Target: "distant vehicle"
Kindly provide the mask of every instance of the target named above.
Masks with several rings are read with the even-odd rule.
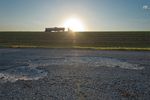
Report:
[[[45,32],[64,32],[65,30],[65,28],[63,27],[54,27],[52,28],[45,28]]]

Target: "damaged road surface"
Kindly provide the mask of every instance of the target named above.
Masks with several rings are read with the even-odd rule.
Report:
[[[105,51],[81,49],[12,49],[0,49],[0,100],[118,100],[123,99],[148,100],[150,97],[149,92],[150,94],[150,73],[149,75],[150,69],[150,52],[142,51]]]

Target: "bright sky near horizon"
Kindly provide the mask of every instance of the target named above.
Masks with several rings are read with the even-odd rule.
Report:
[[[150,31],[150,0],[0,0],[0,31],[43,31],[45,27],[49,27],[62,26],[65,20],[71,18],[77,18],[81,20],[84,25],[85,31]]]

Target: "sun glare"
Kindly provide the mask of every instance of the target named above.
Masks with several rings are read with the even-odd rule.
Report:
[[[68,19],[65,21],[63,26],[66,28],[68,28],[73,31],[84,31],[85,30],[83,25],[81,21],[79,19],[75,18],[71,18],[69,19]]]

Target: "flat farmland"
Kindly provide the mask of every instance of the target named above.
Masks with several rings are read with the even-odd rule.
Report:
[[[22,47],[39,48],[41,47],[46,48],[91,48],[100,49],[111,48],[109,49],[116,48],[120,49],[127,48],[131,49],[130,48],[134,49],[139,48],[146,50],[146,49],[149,50],[150,46],[150,32],[73,32],[75,33],[71,32],[37,32],[0,32],[0,47],[9,47],[18,48],[16,47],[24,48]]]

